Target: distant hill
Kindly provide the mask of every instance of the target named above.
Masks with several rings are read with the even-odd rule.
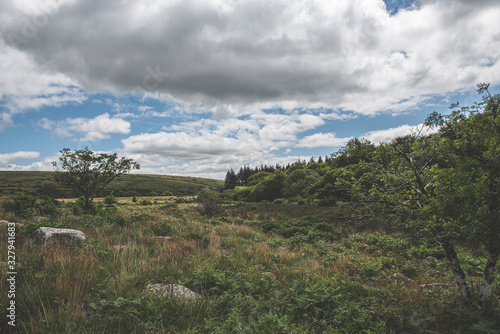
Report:
[[[208,187],[216,189],[223,187],[225,181],[219,180],[190,177],[161,175],[139,174],[127,174],[120,176],[107,186],[103,193],[98,195],[103,196],[113,193],[116,197],[135,196],[155,196],[172,194],[178,196],[195,195],[201,188]],[[72,190],[64,187],[55,182],[54,177],[55,172],[12,171],[0,171],[0,196],[9,196],[24,193],[39,196],[49,196],[55,198],[71,198],[77,196]]]

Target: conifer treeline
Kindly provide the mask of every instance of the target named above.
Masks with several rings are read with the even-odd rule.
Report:
[[[247,165],[241,167],[237,173],[231,168],[226,174],[225,179],[224,190],[233,189],[237,186],[248,186],[248,178],[257,173],[262,171],[266,172],[273,173],[278,169],[285,171],[291,167],[290,162],[286,166],[284,165],[277,164],[274,166],[260,165],[253,168]],[[317,163],[327,162],[331,159],[327,156],[323,157],[320,156],[317,161]],[[308,163],[306,160],[296,161],[306,166],[310,163],[316,162],[312,156]]]

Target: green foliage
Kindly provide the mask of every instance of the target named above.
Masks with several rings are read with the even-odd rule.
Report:
[[[446,256],[443,250],[439,245],[435,244],[430,244],[418,244],[410,245],[406,252],[407,256],[410,258],[415,258],[424,259],[428,257],[432,257],[442,259]]]
[[[89,204],[87,208],[85,207],[86,205],[86,198],[82,196],[83,197],[79,197],[76,201],[67,203],[66,206],[68,208],[72,211],[72,213],[76,215],[80,215],[86,213],[91,213],[95,212],[96,208],[96,207],[93,203]]]
[[[61,202],[49,197],[43,197],[37,204],[38,210],[40,214],[40,215],[44,216],[53,215],[51,216],[56,216],[60,214],[61,204]]]
[[[290,245],[300,245],[306,243],[314,243],[320,240],[326,240],[331,241],[338,240],[341,234],[337,227],[333,224],[325,220],[311,218],[307,217],[297,220],[284,217],[279,217],[278,219],[271,221],[254,222],[254,224],[261,227],[266,232],[272,232],[284,237],[290,238]]]
[[[145,206],[150,205],[154,204],[153,203],[151,200],[146,198],[147,199],[142,199],[140,200],[140,204]]]
[[[162,221],[152,226],[152,230],[154,234],[154,235],[161,236],[172,236],[173,226],[167,221]]]
[[[268,177],[274,174],[269,172],[263,171],[261,171],[249,177],[247,182],[247,186],[254,186],[256,185]]]
[[[286,198],[289,198],[297,196],[307,197],[313,184],[319,181],[319,176],[314,170],[306,169],[297,169],[288,174],[284,182],[283,196]]]
[[[226,191],[225,194],[228,194],[228,197],[236,201],[248,201],[251,192],[254,187],[238,186],[237,186],[232,190]]]
[[[197,198],[197,202],[201,204],[201,213],[205,215],[212,216],[222,213],[222,200],[220,194],[209,188],[205,188],[199,192]]]
[[[117,198],[112,195],[108,195],[103,199],[105,200],[103,200],[106,205],[112,205],[117,204]]]
[[[274,173],[268,175],[262,174],[266,176],[261,179],[258,182],[250,192],[249,196],[249,200],[256,202],[266,200],[271,201],[282,196],[282,192],[283,184],[285,177],[285,173],[278,168]],[[259,172],[257,175],[260,173],[267,173],[265,172]]]
[[[491,315],[474,315],[459,302],[453,289],[448,293],[424,293],[417,283],[394,283],[391,273],[398,272],[412,275],[416,282],[435,282],[436,276],[429,276],[427,267],[415,250],[410,257],[405,250],[419,246],[419,241],[402,239],[398,236],[364,231],[315,217],[299,217],[309,210],[317,215],[319,207],[263,203],[238,205],[238,210],[253,210],[262,216],[269,216],[266,220],[236,218],[236,213],[231,217],[190,217],[187,211],[174,215],[157,210],[164,204],[139,205],[129,203],[125,206],[108,207],[97,204],[93,215],[64,214],[44,221],[45,226],[73,228],[83,231],[88,238],[83,248],[78,249],[66,248],[62,245],[46,247],[27,242],[31,232],[41,225],[37,223],[27,223],[18,229],[16,254],[19,258],[16,299],[22,306],[16,320],[22,332],[53,333],[67,332],[142,333],[170,332],[175,333],[302,333],[417,332],[423,328],[443,332],[470,332],[491,331],[498,326],[498,293],[493,296],[494,306]],[[174,283],[184,285],[203,296],[192,302],[180,302],[173,298],[160,298],[146,294],[144,287],[149,282]],[[478,280],[484,260],[480,263],[468,252],[460,252],[465,270]],[[445,265],[431,267],[437,277],[450,282],[449,269]],[[284,212],[289,213],[297,208],[297,218],[270,218]],[[151,235],[176,236],[173,240],[163,243]],[[6,273],[2,270],[0,280],[6,281]],[[0,295],[0,303],[7,301],[6,295]]]
[[[15,196],[11,199],[4,200],[1,205],[5,212],[11,213],[20,218],[26,219],[27,218],[31,218],[36,215],[36,199],[29,195],[22,193]]]

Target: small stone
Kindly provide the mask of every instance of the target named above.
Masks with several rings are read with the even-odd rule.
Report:
[[[146,285],[146,289],[151,293],[159,297],[176,297],[182,300],[194,300],[200,298],[200,295],[181,285],[177,284],[170,284],[154,283]]]
[[[170,237],[166,236],[153,236],[153,239],[161,241],[175,241],[177,238]]]
[[[441,263],[441,261],[434,257],[430,256],[428,257],[424,260],[425,263],[430,264]]]
[[[454,284],[438,283],[432,283],[430,284],[423,284],[419,285],[420,288],[425,289],[433,290],[437,288],[447,289],[455,286]]]
[[[413,280],[407,276],[401,273],[394,273],[393,276],[395,278],[400,279],[409,283],[411,283]]]
[[[137,245],[133,243],[129,243],[127,244],[122,244],[114,245],[113,248],[118,249],[122,249],[135,247]]]
[[[37,216],[32,219],[37,223],[39,223],[43,220],[47,218],[42,216],[41,216]]]
[[[25,225],[21,223],[18,223],[10,222],[5,220],[0,220],[0,225],[5,225],[9,226],[9,223],[11,227],[13,223],[16,227],[21,227]]]

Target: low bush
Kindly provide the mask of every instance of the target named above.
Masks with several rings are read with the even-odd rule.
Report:
[[[155,236],[171,236],[172,234],[173,228],[171,224],[167,221],[161,221],[163,222],[159,222],[152,226],[152,230]]]
[[[197,198],[197,202],[201,204],[200,212],[204,215],[212,216],[220,214],[222,211],[222,205],[221,207],[222,201],[221,196],[213,190],[206,188],[199,192]]]
[[[113,205],[117,203],[118,202],[115,196],[111,195],[107,195],[104,199],[105,200],[103,200],[106,205]]]
[[[15,216],[20,218],[25,219],[33,217],[37,214],[36,205],[36,199],[32,196],[22,193],[13,197],[14,198],[4,200],[1,204],[2,207],[5,212],[14,214]]]

